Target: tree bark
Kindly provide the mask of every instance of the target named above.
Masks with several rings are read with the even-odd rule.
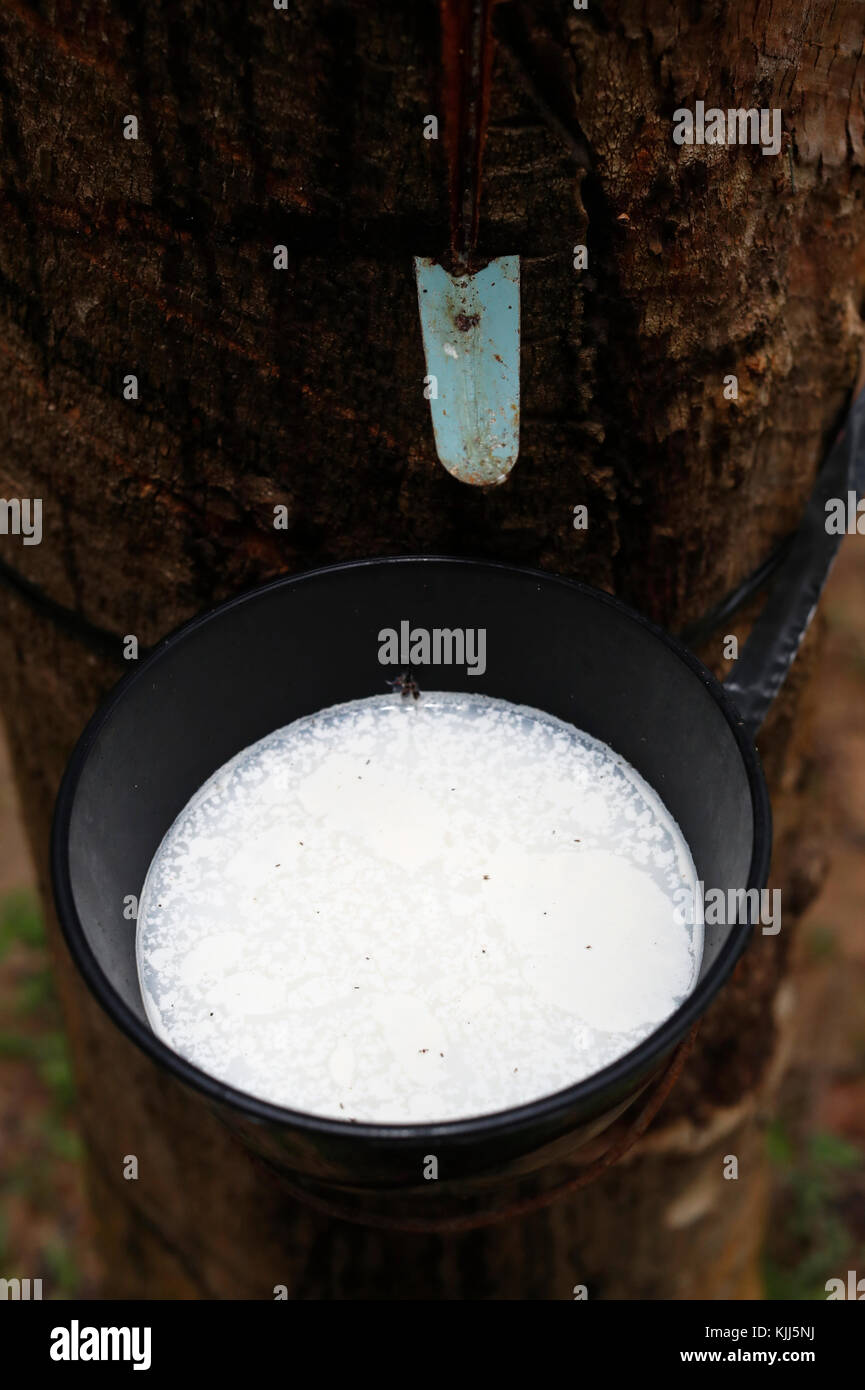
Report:
[[[260,2],[8,0],[0,22],[0,315],[0,493],[44,500],[43,544],[0,535],[0,691],[43,885],[50,812],[63,766],[82,724],[121,670],[111,638],[135,633],[143,646],[225,597],[284,572],[358,556],[415,551],[482,555],[556,570],[612,591],[674,630],[698,616],[762,560],[795,524],[857,373],[865,279],[865,71],[861,7],[853,0],[723,0],[684,7],[634,0],[499,5],[479,249],[523,257],[522,450],[510,479],[496,490],[469,489],[448,476],[434,457],[411,258],[445,253],[448,237],[447,182],[440,142],[423,139],[423,118],[440,110],[437,5],[378,0],[296,0],[285,13]],[[57,972],[74,1051],[109,1297],[270,1297],[277,1283],[299,1298],[569,1298],[575,1283],[604,1298],[753,1297],[768,1178],[761,1136],[792,1021],[785,966],[790,925],[819,882],[824,857],[819,827],[804,821],[808,674],[819,646],[810,639],[759,743],[777,800],[774,882],[785,895],[782,935],[758,939],[704,1024],[685,1076],[639,1149],[593,1187],[535,1217],[458,1238],[398,1237],[322,1220],[298,1208],[211,1116],[120,1037],[87,995],[55,934]],[[707,106],[781,108],[785,142],[778,158],[752,147],[675,146],[672,112],[702,99]],[[139,1155],[139,1181],[123,1182],[123,1155]],[[722,1180],[724,1155],[739,1156],[739,1181]],[[721,632],[702,654],[721,672]],[[573,269],[574,245],[588,246],[588,269]],[[288,507],[289,530],[273,529],[276,505]],[[139,399],[123,399],[126,375],[138,376]],[[589,507],[587,531],[571,524],[578,503]],[[724,399],[726,375],[738,376],[738,400]],[[288,247],[288,269],[273,269],[277,244]],[[138,140],[124,138],[125,116],[138,118]]]

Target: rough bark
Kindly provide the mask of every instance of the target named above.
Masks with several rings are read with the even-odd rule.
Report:
[[[674,629],[696,617],[755,566],[794,524],[857,371],[865,278],[863,24],[856,0],[606,3],[501,5],[481,220],[481,250],[523,256],[523,426],[521,458],[507,483],[491,492],[464,488],[434,459],[410,257],[447,247],[446,177],[439,144],[422,139],[423,116],[439,112],[437,7],[386,0],[299,0],[283,13],[265,3],[9,0],[0,21],[0,359],[0,495],[44,498],[45,540],[37,548],[0,536],[0,685],[31,836],[44,875],[49,814],[64,761],[87,715],[120,671],[98,634],[136,634],[144,645],[215,601],[283,572],[358,555],[419,550],[486,555],[553,569],[610,589]],[[322,1221],[298,1210],[213,1119],[121,1039],[86,995],[57,942],[58,972],[75,1053],[110,1296],[267,1297],[282,1282],[298,1297],[567,1297],[576,1282],[605,1297],[734,1297],[754,1294],[766,1179],[760,1132],[790,1021],[783,967],[790,922],[820,876],[820,828],[802,823],[798,795],[807,772],[806,678],[818,644],[811,641],[760,743],[780,805],[775,879],[785,892],[785,931],[758,941],[706,1022],[688,1072],[639,1152],[587,1192],[541,1216],[457,1239],[396,1238]],[[670,136],[673,110],[695,103],[783,109],[784,155],[767,159],[756,147],[677,149]],[[721,1181],[723,1154],[740,1156],[740,1181]],[[125,1153],[140,1155],[140,1181],[121,1180]],[[140,400],[123,400],[125,374],[139,375]],[[572,529],[575,504],[588,504],[589,530]],[[723,399],[724,374],[739,376],[739,400]],[[576,243],[589,246],[588,271],[572,269]],[[289,269],[273,270],[273,245],[288,246]],[[289,530],[273,530],[273,507],[289,507]],[[139,140],[123,139],[124,115],[138,116]],[[720,669],[719,640],[703,654]]]

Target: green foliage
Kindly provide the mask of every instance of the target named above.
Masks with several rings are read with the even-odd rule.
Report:
[[[767,1297],[774,1300],[814,1301],[826,1299],[825,1283],[830,1278],[844,1274],[851,1251],[851,1240],[841,1213],[847,1176],[862,1169],[863,1156],[859,1148],[831,1132],[817,1131],[809,1135],[799,1150],[779,1122],[770,1129],[768,1144],[770,1161],[778,1171],[777,1185],[782,1191],[775,1219],[783,1222],[784,1234],[783,1248],[767,1261],[764,1269]]]
[[[836,933],[831,926],[821,923],[815,923],[807,934],[806,945],[810,957],[814,960],[829,959],[838,955],[838,942]]]
[[[28,889],[13,890],[0,900],[0,960],[5,955],[12,944],[18,942],[31,947],[41,947],[44,943],[44,926],[40,903],[36,894]]]
[[[50,1291],[49,1297],[53,1299],[66,1299],[75,1297],[79,1286],[79,1272],[74,1259],[68,1248],[58,1241],[49,1243],[44,1250],[44,1257],[48,1270],[47,1286]]]

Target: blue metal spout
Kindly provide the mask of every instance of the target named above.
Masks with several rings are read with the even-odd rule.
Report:
[[[504,482],[515,463],[519,453],[520,261],[517,255],[496,258],[474,275],[451,276],[440,264],[429,258],[414,258],[427,374],[425,394],[429,397],[437,453],[445,468],[458,479],[471,485],[488,486]]]

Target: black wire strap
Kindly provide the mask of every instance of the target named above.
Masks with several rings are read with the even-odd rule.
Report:
[[[695,648],[699,646],[717,631],[721,624],[737,612],[755,595],[764,589],[788,554],[796,533],[790,533],[777,545],[768,558],[718,603],[698,619],[679,631],[680,640]]]
[[[38,614],[46,618],[68,636],[80,642],[101,655],[119,662],[123,659],[124,638],[93,623],[82,614],[58,602],[4,561],[0,560],[0,583],[26,603]],[[139,655],[144,656],[144,649],[139,647]]]
[[[800,525],[788,544],[765,605],[725,686],[738,706],[745,728],[755,737],[785,679],[813,617],[844,535],[827,532],[827,502],[839,497],[846,508],[849,492],[858,499],[865,489],[865,387],[855,399],[843,427],[819,473]]]

